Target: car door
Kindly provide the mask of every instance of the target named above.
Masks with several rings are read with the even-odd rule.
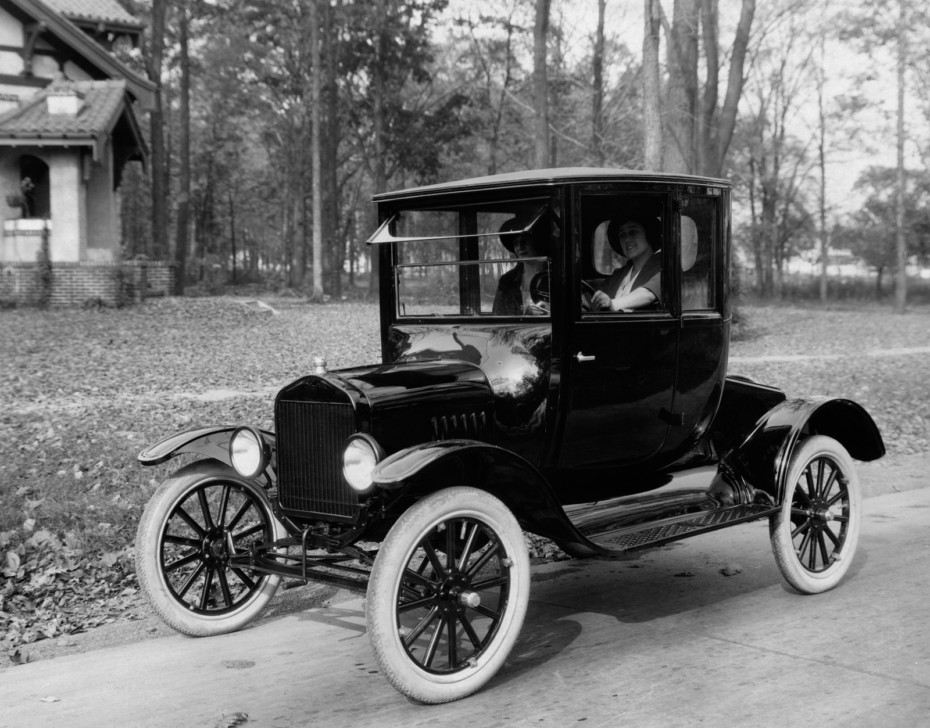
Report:
[[[575,247],[574,266],[575,286],[582,291],[585,281],[604,287],[611,270],[621,265],[607,236],[611,220],[619,222],[632,211],[647,211],[656,223],[651,244],[663,261],[661,296],[651,308],[623,312],[585,311],[578,301],[567,331],[563,365],[563,418],[558,459],[559,467],[607,467],[631,465],[649,458],[662,450],[670,425],[676,375],[679,320],[673,315],[669,290],[674,281],[668,274],[669,249],[662,244],[669,238],[671,199],[667,192],[633,193],[622,188],[607,191],[600,187],[575,192]]]

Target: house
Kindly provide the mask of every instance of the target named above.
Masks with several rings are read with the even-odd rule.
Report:
[[[120,260],[119,186],[125,165],[142,162],[148,152],[136,113],[153,108],[155,85],[135,73],[110,52],[114,43],[138,43],[144,27],[115,0],[0,0],[0,222],[0,298],[28,303],[36,298],[40,278],[38,262],[45,238],[52,271],[50,303],[61,305],[80,303],[88,299],[110,299],[119,294],[116,281],[140,278],[135,265]],[[171,272],[163,265],[149,264],[145,283],[167,286]]]

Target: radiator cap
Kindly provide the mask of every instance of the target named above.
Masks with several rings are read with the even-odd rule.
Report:
[[[314,373],[319,375],[327,373],[326,365],[325,357],[319,356],[313,358]]]

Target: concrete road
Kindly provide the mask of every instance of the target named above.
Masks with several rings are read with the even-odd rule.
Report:
[[[232,635],[200,640],[174,636],[0,670],[0,727],[5,728],[135,726],[207,728],[236,725],[269,727],[516,726],[778,726],[909,727],[930,725],[930,488],[867,498],[860,547],[851,573],[837,589],[819,596],[800,596],[784,585],[770,553],[766,523],[747,524],[647,552],[623,561],[568,561],[536,566],[528,620],[508,664],[483,691],[465,700],[442,706],[421,706],[406,701],[378,674],[365,633],[362,599],[286,616]]]

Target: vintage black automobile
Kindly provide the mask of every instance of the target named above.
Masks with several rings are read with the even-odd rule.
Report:
[[[487,682],[505,662],[523,623],[531,585],[525,531],[552,539],[573,557],[606,557],[758,519],[768,519],[775,559],[786,580],[802,594],[834,588],[851,565],[860,529],[860,496],[853,458],[868,462],[885,454],[881,434],[864,409],[848,399],[799,398],[726,372],[730,329],[730,184],[721,180],[602,169],[549,169],[440,184],[376,196],[381,225],[369,240],[380,262],[382,363],[330,372],[319,359],[313,369],[281,389],[274,401],[274,433],[248,425],[203,427],[169,437],[139,454],[146,466],[184,454],[197,457],[163,482],[144,511],[135,545],[139,582],[163,620],[184,634],[205,636],[237,630],[261,613],[283,577],[367,589],[367,624],[372,648],[384,674],[400,692],[420,702],[439,703],[467,696]],[[648,285],[624,274],[616,251],[642,261],[629,239],[649,244],[649,294],[629,306],[624,296]]]

